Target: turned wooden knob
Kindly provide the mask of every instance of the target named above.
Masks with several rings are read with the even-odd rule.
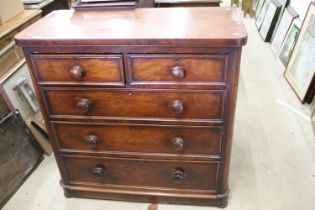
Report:
[[[177,114],[179,114],[183,112],[184,110],[184,106],[182,101],[178,100],[174,100],[171,105],[172,110]]]
[[[103,177],[105,174],[105,168],[101,166],[96,166],[95,169],[94,167],[92,171],[93,173],[96,177]]]
[[[182,181],[185,177],[184,170],[181,168],[175,168],[173,171],[173,179],[177,182],[178,182]]]
[[[70,74],[73,79],[81,79],[83,76],[84,72],[83,68],[79,65],[75,65],[70,71]]]
[[[184,69],[180,66],[176,66],[172,68],[171,72],[172,76],[176,79],[183,79],[185,77],[185,73]]]
[[[91,104],[91,102],[87,99],[83,98],[85,99],[81,99],[79,103],[77,105],[78,109],[82,112],[88,112],[90,108]]]
[[[95,135],[91,135],[87,136],[87,141],[91,144],[96,145],[98,140],[98,137]]]
[[[176,137],[172,139],[173,145],[175,150],[178,151],[182,151],[184,148],[184,141],[183,139],[179,137]]]

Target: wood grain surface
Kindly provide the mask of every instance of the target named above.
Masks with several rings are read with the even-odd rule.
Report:
[[[115,185],[134,186],[152,188],[156,188],[198,190],[202,190],[215,191],[217,185],[216,180],[219,164],[218,162],[190,161],[173,161],[134,159],[112,158],[102,157],[104,158],[88,157],[81,158],[74,156],[69,157],[63,157],[67,171],[67,175],[69,178],[69,183],[81,182],[86,183],[94,183],[97,185]],[[176,180],[174,177],[177,170],[182,170],[184,175],[183,180]],[[95,173],[94,169],[98,167],[102,173]],[[207,173],[207,177],[203,175]]]
[[[55,11],[21,33],[16,37],[19,45],[23,46],[34,84],[61,174],[61,183],[66,196],[161,203],[226,206],[229,192],[228,180],[241,53],[241,47],[246,44],[247,36],[239,11],[231,8],[161,8],[112,11]]]
[[[207,83],[208,85],[226,82],[226,72],[227,56],[223,55],[210,55],[186,54],[184,55],[158,54],[156,55],[130,55],[129,60],[131,71],[132,79],[131,83],[137,83],[137,82],[150,84],[156,82],[162,82],[172,84],[178,84],[185,83],[196,84],[199,82]],[[175,76],[173,70],[174,67],[178,67],[182,68],[183,74],[182,78]]]
[[[110,154],[127,153],[130,155],[135,155],[135,153],[142,153],[142,155],[152,156],[156,155],[171,156],[205,156],[216,158],[220,157],[220,149],[222,134],[222,127],[192,126],[172,126],[150,125],[124,124],[126,125],[116,124],[99,124],[70,122],[55,122],[53,125],[55,135],[59,142],[60,149],[64,151],[68,151],[88,153],[96,152]],[[180,138],[182,142],[177,142],[175,138]],[[91,141],[92,136],[95,140]]]
[[[223,116],[224,96],[225,95],[224,91],[194,91],[162,91],[158,90],[148,91],[129,89],[131,90],[118,90],[114,91],[110,89],[106,90],[102,89],[62,89],[46,88],[48,89],[43,89],[46,100],[47,107],[51,116],[60,116],[64,115],[65,117],[70,115],[87,117],[91,116],[108,117],[113,119],[116,117],[131,118],[135,118],[139,117],[144,118],[154,118],[158,119],[163,118],[186,119],[201,119],[209,121],[214,120],[221,120]],[[171,107],[175,100],[180,100],[183,104],[183,110],[179,113]],[[83,99],[87,99],[90,103],[86,111],[81,111],[78,105]]]
[[[37,69],[37,76],[39,81],[48,84],[53,84],[57,82],[64,84],[75,84],[73,83],[89,84],[93,83],[96,84],[103,83],[101,84],[119,85],[124,85],[124,77],[122,59],[122,55],[93,55],[89,54],[87,55],[81,54],[75,55],[36,55],[32,56],[32,61]],[[73,77],[72,73],[73,67],[81,67],[82,75],[77,78]]]
[[[122,45],[135,44],[150,45],[154,44],[159,45],[197,45],[208,44],[219,46],[240,46],[245,44],[247,39],[247,34],[243,25],[242,20],[237,10],[232,8],[144,8],[133,10],[123,10],[107,12],[97,11],[75,12],[70,10],[64,11],[55,11],[45,17],[16,36],[17,41],[21,46],[48,45],[62,45],[66,44],[77,45]]]

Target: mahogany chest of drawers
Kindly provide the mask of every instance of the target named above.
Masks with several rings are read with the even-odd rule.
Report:
[[[227,202],[228,190],[228,176],[241,50],[247,39],[247,35],[238,12],[230,8],[162,8],[158,9],[141,9],[118,11],[55,11],[16,36],[17,43],[23,47],[41,105],[61,175],[61,184],[67,196],[148,202],[225,206]]]

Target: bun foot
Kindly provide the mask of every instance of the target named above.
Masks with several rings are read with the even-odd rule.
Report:
[[[227,200],[223,200],[219,202],[218,203],[218,207],[221,208],[226,208],[228,204],[228,201]]]
[[[67,198],[72,198],[72,196],[70,192],[68,190],[64,189],[64,196]]]

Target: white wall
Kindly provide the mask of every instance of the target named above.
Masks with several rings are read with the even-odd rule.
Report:
[[[306,14],[309,4],[312,0],[290,0],[290,6],[300,15],[300,19],[303,20]]]

